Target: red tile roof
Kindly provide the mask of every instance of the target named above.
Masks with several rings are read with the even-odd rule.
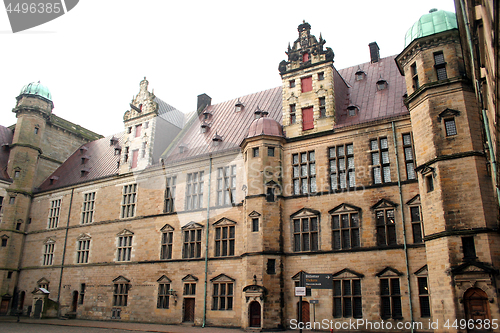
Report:
[[[0,179],[5,180],[11,180],[7,172],[7,166],[9,158],[10,152],[10,146],[12,142],[13,132],[8,128],[0,125]]]

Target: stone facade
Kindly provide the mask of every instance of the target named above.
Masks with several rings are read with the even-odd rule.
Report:
[[[299,37],[279,67],[283,86],[216,105],[204,104],[175,139],[159,139],[155,124],[159,106],[144,80],[124,119],[125,134],[82,146],[109,158],[114,171],[87,178],[62,179],[71,166],[86,153],[77,151],[50,177],[60,177],[53,183],[46,179],[32,195],[19,202],[30,207],[27,223],[14,246],[24,250],[17,266],[10,269],[20,274],[8,288],[19,297],[13,306],[28,311],[38,288],[47,289],[61,316],[90,319],[274,329],[293,327],[300,308],[305,322],[326,320],[337,328],[357,319],[405,327],[412,322],[419,331],[452,331],[453,320],[500,320],[497,289],[500,252],[498,232],[498,209],[489,177],[479,110],[470,82],[464,74],[465,65],[456,29],[413,40],[395,59],[372,57],[372,62],[339,72],[333,66],[333,52],[311,34],[309,23],[299,25]],[[294,292],[302,273],[326,274],[333,281],[328,289],[308,288],[301,305]],[[132,166],[127,155],[141,147],[146,137],[151,145],[164,144],[165,152],[160,159],[149,155]],[[443,54],[447,77],[437,76],[436,55]],[[133,128],[150,121],[149,129],[136,136]],[[37,155],[31,143],[23,156]],[[369,100],[386,101],[382,106],[364,103]],[[388,75],[396,72],[396,63],[403,77]],[[34,122],[28,114],[20,123]],[[312,89],[303,92],[302,83]],[[378,330],[364,326],[363,331]]]

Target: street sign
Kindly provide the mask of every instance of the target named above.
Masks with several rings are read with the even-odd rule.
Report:
[[[332,276],[331,274],[313,274],[305,273],[304,276],[305,286],[310,288],[313,289],[333,289]]]
[[[295,296],[306,296],[306,287],[295,287]]]
[[[319,304],[319,300],[310,300],[310,304]]]

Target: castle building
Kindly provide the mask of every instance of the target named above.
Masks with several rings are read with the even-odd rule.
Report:
[[[383,321],[402,331],[464,332],[472,327],[460,327],[460,320],[495,323],[500,319],[498,284],[500,249],[496,164],[484,125],[497,129],[492,121],[485,121],[460,26],[454,13],[432,10],[409,28],[401,54],[382,58],[377,43],[369,43],[369,62],[339,70],[333,65],[334,53],[322,36],[314,37],[310,23],[298,25],[298,38],[286,50],[287,58],[278,64],[283,85],[213,105],[207,94],[198,95],[197,112],[189,119],[149,91],[145,77],[123,118],[124,131],[104,138],[52,115],[51,93],[40,84],[30,84],[21,91],[14,111],[18,118],[15,128],[0,127],[0,193],[1,217],[0,279],[1,313],[38,317],[63,316],[73,318],[270,329],[293,327],[300,315],[303,322],[328,321],[328,329],[359,319],[373,323]],[[304,283],[304,274],[325,276],[329,283],[320,286]],[[305,295],[298,299],[294,289],[305,284]],[[378,330],[370,326],[358,328],[364,331]]]

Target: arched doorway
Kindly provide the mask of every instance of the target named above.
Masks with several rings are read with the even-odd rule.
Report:
[[[476,322],[484,322],[485,318],[491,320],[488,297],[486,293],[482,290],[478,288],[469,288],[464,294],[463,301],[467,320],[472,319]]]
[[[310,309],[309,302],[305,301],[302,301],[302,322],[310,322]],[[299,302],[297,302],[297,320],[299,317]]]
[[[250,327],[261,327],[261,306],[259,302],[255,301],[254,301],[250,303],[249,308],[250,323]]]
[[[75,312],[77,311],[78,295],[78,291],[73,291],[72,296],[72,301],[71,312]]]

